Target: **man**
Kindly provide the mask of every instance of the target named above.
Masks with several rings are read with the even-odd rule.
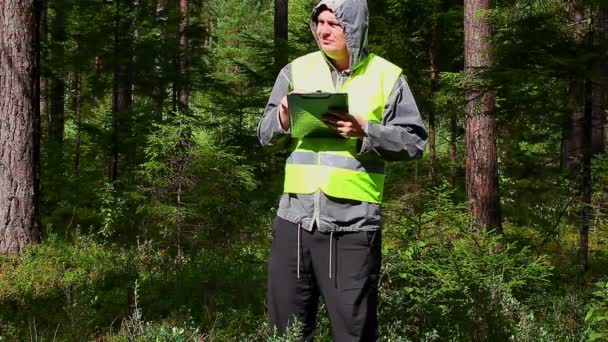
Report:
[[[283,68],[278,76],[258,129],[259,140],[263,146],[291,143],[291,153],[286,163],[284,190],[272,228],[273,239],[269,260],[268,301],[270,324],[282,335],[295,319],[303,322],[303,340],[311,341],[314,333],[319,295],[323,297],[331,321],[333,341],[374,341],[378,335],[377,311],[378,283],[381,261],[381,205],[384,179],[384,161],[408,159],[421,155],[426,143],[427,135],[420,115],[400,68],[379,57],[369,53],[367,49],[368,8],[365,0],[321,0],[312,11],[311,28],[321,51],[298,58]],[[295,90],[302,92],[348,92],[349,113],[335,109],[323,117],[326,124],[336,130],[343,137],[290,139],[290,125],[286,95]]]

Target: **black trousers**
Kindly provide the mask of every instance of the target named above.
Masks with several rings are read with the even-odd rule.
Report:
[[[362,341],[376,341],[378,336],[377,308],[378,296],[378,280],[381,263],[381,231],[367,232],[322,233],[315,230],[309,232],[286,220],[276,216],[272,226],[273,237],[268,266],[268,289],[267,298],[269,310],[270,327],[277,330],[281,336],[296,318],[303,324],[303,341],[312,341],[316,319],[319,296],[323,297],[331,323],[333,340],[339,342]]]

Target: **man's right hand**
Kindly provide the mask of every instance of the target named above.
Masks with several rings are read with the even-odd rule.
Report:
[[[279,117],[282,128],[287,131],[290,127],[289,115],[288,114],[288,105],[287,96],[284,96],[281,100],[279,107]]]

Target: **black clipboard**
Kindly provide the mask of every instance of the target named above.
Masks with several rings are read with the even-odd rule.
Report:
[[[326,125],[321,119],[323,115],[327,114],[330,108],[336,108],[348,112],[348,95],[345,93],[335,93],[316,92],[312,93],[292,93],[287,95],[291,132],[291,136],[295,138],[301,138],[306,136],[313,137],[319,137],[342,138],[336,131],[336,130]]]

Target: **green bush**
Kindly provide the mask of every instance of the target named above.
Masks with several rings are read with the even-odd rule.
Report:
[[[585,317],[585,321],[586,329],[585,333],[589,341],[608,341],[608,282],[597,282],[595,286],[597,290],[593,294],[595,298],[590,306]]]
[[[503,235],[482,231],[470,231],[466,203],[455,203],[451,200],[453,191],[445,185],[416,195],[406,210],[392,214],[392,225],[388,227],[384,246],[385,264],[381,285],[381,315],[384,336],[394,336],[388,340],[401,341],[405,335],[415,340],[433,341],[438,340],[469,341],[508,340],[526,334],[536,327],[533,312],[525,303],[531,296],[542,291],[548,286],[552,268],[543,256],[534,256],[526,246],[520,247],[514,242],[509,242]]]
[[[34,330],[43,337],[51,339],[56,335],[75,340],[84,340],[94,334],[96,328],[107,324],[119,316],[128,314],[129,309],[128,296],[129,289],[136,275],[131,261],[133,257],[129,252],[99,244],[84,236],[78,236],[73,243],[62,242],[53,234],[46,242],[30,247],[23,254],[10,257],[3,257],[0,261],[0,316],[3,322],[13,322],[16,328],[11,334],[17,339],[39,338],[31,335]]]

